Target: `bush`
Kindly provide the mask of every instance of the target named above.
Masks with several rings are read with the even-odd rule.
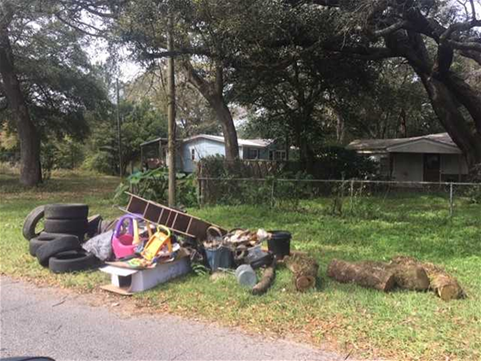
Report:
[[[115,166],[118,161],[111,152],[103,151],[98,151],[97,153],[89,155],[86,157],[82,165],[82,168],[87,170],[94,171],[105,174],[114,175],[118,173],[118,171]]]
[[[470,187],[469,188],[466,195],[471,203],[476,204],[481,204],[481,164],[479,164],[474,167],[473,168],[470,172],[468,180],[471,182],[475,183],[479,183],[479,185]]]
[[[333,147],[323,147],[318,154],[315,166],[315,178],[322,179],[353,179],[351,178],[364,179],[373,178],[377,172],[377,164],[367,157],[359,155],[354,151],[346,149],[342,147],[333,146]]]
[[[127,177],[126,182],[121,183],[117,188],[115,198],[118,201],[122,203],[125,199],[125,192],[131,189],[136,194],[144,198],[160,203],[168,204],[168,168],[158,168],[152,170],[142,171],[138,171]],[[177,173],[176,177],[177,181],[177,204],[183,207],[192,207],[198,205],[197,198],[197,194],[196,179],[194,174],[187,175],[183,173]]]

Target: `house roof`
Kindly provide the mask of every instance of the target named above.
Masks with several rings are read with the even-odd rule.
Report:
[[[390,148],[403,145],[404,146],[421,141],[427,141],[436,144],[457,148],[456,144],[452,140],[448,133],[440,133],[436,134],[407,138],[381,139],[361,139],[352,141],[346,148],[358,151],[371,152],[389,152]]]
[[[272,140],[256,139],[240,139],[239,137],[238,142],[239,146],[258,147],[263,148],[269,146],[272,142]],[[222,143],[226,142],[225,141],[223,136],[208,135],[204,134],[194,136],[190,137],[183,140],[184,143],[199,139],[207,139],[218,142]]]
[[[260,148],[264,148],[268,146],[273,142],[272,140],[258,139],[240,139],[239,137],[238,142],[239,146],[253,147]],[[200,134],[177,141],[185,143],[200,139],[206,139],[221,143],[225,141],[223,136],[219,136],[203,134]],[[140,144],[141,147],[144,146],[168,140],[165,138],[157,138]]]

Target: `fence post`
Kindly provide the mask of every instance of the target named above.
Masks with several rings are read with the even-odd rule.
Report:
[[[454,206],[453,201],[453,184],[454,183],[450,182],[450,186],[449,203],[450,207],[449,214],[452,218],[454,209],[453,211]]]
[[[274,178],[272,182],[271,191],[271,206],[273,209],[275,201],[274,200],[275,185],[276,179]]]
[[[202,182],[203,180],[198,178],[198,184],[197,199],[199,208],[202,208]]]
[[[350,210],[352,213],[353,209],[353,205],[354,189],[354,181],[355,180],[351,179],[350,186]]]

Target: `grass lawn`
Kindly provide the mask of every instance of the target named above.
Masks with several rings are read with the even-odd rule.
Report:
[[[376,199],[364,204],[365,211],[349,217],[332,217],[326,211],[328,201],[303,201],[299,209],[241,206],[192,209],[192,213],[228,228],[239,227],[289,230],[293,235],[292,248],[306,251],[316,257],[321,266],[318,289],[302,294],[295,292],[289,271],[280,269],[273,287],[265,296],[255,297],[239,287],[231,276],[213,281],[207,276],[191,275],[132,297],[135,306],[150,311],[158,310],[244,328],[250,332],[281,336],[330,348],[359,357],[420,360],[480,360],[481,354],[481,205],[468,205],[459,198],[455,218],[448,219],[445,199],[418,194]],[[91,214],[100,213],[107,219],[119,214],[111,199],[118,180],[113,177],[104,177],[75,173],[59,174],[38,190],[28,191],[19,186],[13,176],[0,175],[0,253],[2,274],[75,289],[80,292],[90,292],[107,281],[106,275],[96,272],[65,275],[55,275],[44,269],[28,253],[28,242],[22,238],[21,229],[25,215],[37,205],[55,202],[85,202],[91,206]],[[432,293],[422,293],[398,291],[386,294],[352,285],[339,284],[325,277],[326,266],[333,257],[348,260],[386,260],[401,253],[441,265],[458,278],[468,295],[468,299],[445,303]]]

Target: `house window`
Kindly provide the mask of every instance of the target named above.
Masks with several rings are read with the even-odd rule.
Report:
[[[287,159],[287,154],[285,150],[272,150],[270,151],[269,152],[269,159],[277,161],[282,160],[282,161]]]
[[[248,159],[259,159],[260,154],[259,149],[251,148],[247,148],[246,150],[247,152],[245,157],[243,158]]]
[[[194,161],[195,161],[195,150],[193,147],[191,150],[191,160]]]

